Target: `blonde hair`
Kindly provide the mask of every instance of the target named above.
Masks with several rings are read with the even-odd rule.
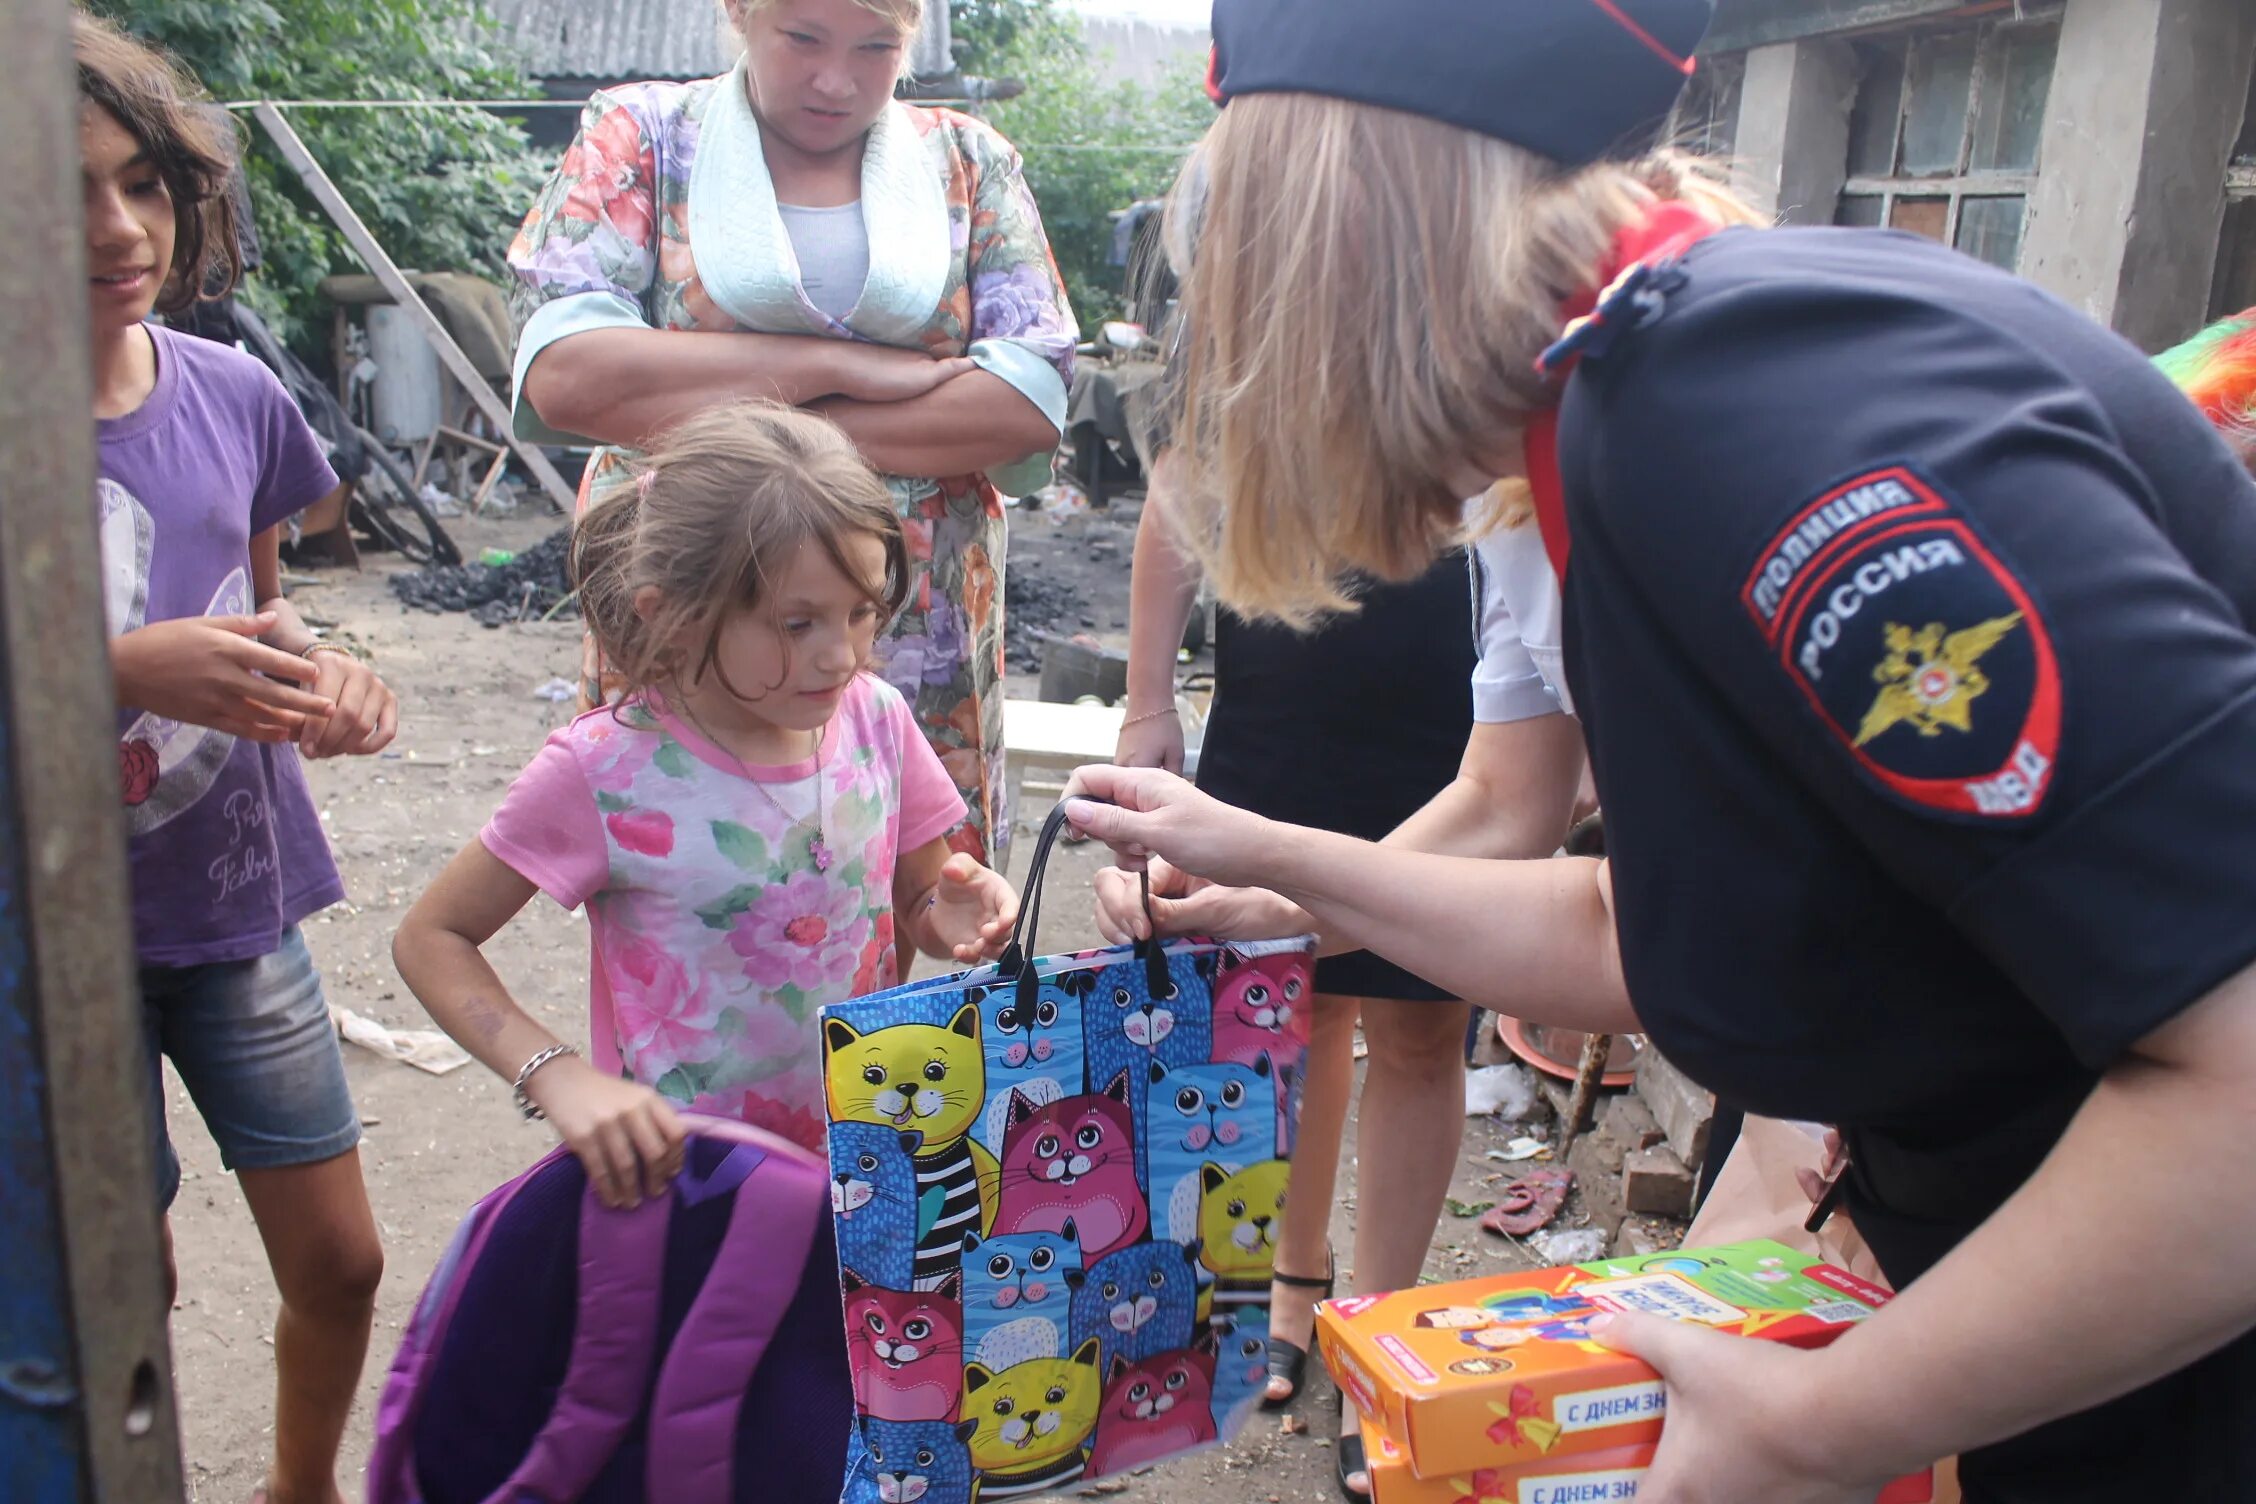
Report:
[[[923,19],[923,0],[852,0],[857,7],[897,27],[904,44],[911,42],[921,28]],[[742,25],[752,16],[777,4],[781,0],[720,0],[722,38],[725,46],[741,47],[744,40]],[[902,66],[904,74],[910,65],[905,45]]]
[[[1655,201],[1684,200],[1725,223],[1759,222],[1704,163],[1676,152],[1570,170],[1508,143],[1414,115],[1312,95],[1264,93],[1230,103],[1170,198],[1171,231],[1197,240],[1182,295],[1182,408],[1176,436],[1188,483],[1177,526],[1233,610],[1299,625],[1350,605],[1341,580],[1351,570],[1391,580],[1413,577],[1462,536],[1464,500],[1448,480],[1557,395],[1534,362],[1563,328],[1562,303],[1592,288],[1618,234]]]
[[[579,518],[572,535],[568,569],[589,629],[629,693],[687,685],[712,670],[731,694],[747,698],[717,665],[717,636],[733,611],[767,601],[774,578],[800,547],[814,543],[890,621],[908,597],[909,565],[902,531],[887,489],[834,424],[784,406],[759,401],[712,408],[670,429],[643,459],[636,481],[621,485]],[[847,551],[851,539],[878,536],[886,553],[883,578],[865,578]],[[703,646],[685,654],[684,642]]]

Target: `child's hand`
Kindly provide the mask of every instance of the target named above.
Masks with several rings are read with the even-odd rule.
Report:
[[[280,743],[296,739],[304,728],[334,710],[332,700],[308,691],[319,679],[320,666],[257,640],[277,622],[272,612],[249,616],[175,618],[126,632],[111,641],[111,655],[119,702],[124,706],[259,742]]]
[[[1005,878],[966,854],[956,853],[944,864],[928,913],[931,935],[938,945],[946,946],[958,964],[971,965],[998,958],[1006,946],[1018,914],[1018,897]]]
[[[303,756],[314,759],[343,755],[370,755],[388,745],[396,732],[397,697],[365,662],[341,651],[319,651],[306,657],[319,670],[314,691],[332,701],[336,708],[325,717],[309,719],[300,734],[299,747]]]
[[[649,1087],[601,1073],[576,1056],[564,1056],[535,1073],[525,1088],[581,1163],[602,1204],[615,1209],[638,1207],[644,1197],[661,1195],[682,1166],[685,1134],[672,1105]]]

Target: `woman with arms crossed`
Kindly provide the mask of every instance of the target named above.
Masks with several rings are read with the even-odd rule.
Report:
[[[643,84],[601,91],[509,253],[519,284],[516,427],[523,438],[610,444],[588,467],[581,508],[623,480],[628,456],[677,421],[714,404],[761,397],[829,416],[886,479],[904,523],[915,573],[908,606],[879,645],[876,670],[904,693],[972,812],[955,847],[999,867],[1009,831],[1000,762],[1004,524],[1000,498],[1044,484],[1064,412],[1076,328],[1014,150],[987,126],[952,111],[908,107],[892,99],[921,10],[916,0],[726,0],[746,56],[729,75],[685,85]],[[603,698],[602,671],[589,652],[587,701]]]

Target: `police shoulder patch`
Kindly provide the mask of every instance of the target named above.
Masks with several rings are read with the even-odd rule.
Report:
[[[1777,656],[1777,662],[1860,769],[1887,792],[1917,807],[1954,815],[2013,820],[2033,815],[2044,805],[2058,751],[2062,701],[2058,664],[2046,624],[2028,590],[1948,499],[1904,466],[1870,471],[1828,491],[1795,515],[1764,545],[1741,591],[1742,605]]]

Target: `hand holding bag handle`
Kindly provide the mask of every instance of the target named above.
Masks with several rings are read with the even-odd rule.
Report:
[[[1021,910],[1010,941],[996,964],[1001,976],[1016,982],[1018,1006],[1029,1015],[1038,999],[1039,983],[1035,961],[1038,954],[1036,937],[1048,862],[1067,821],[1067,800],[1060,800],[1043,824],[1027,873]],[[1147,986],[1154,998],[1172,997],[1175,989],[1152,915],[1148,870],[1140,874],[1148,937],[1137,941],[1132,948],[1145,967]],[[1075,795],[1092,803],[1105,802]]]

